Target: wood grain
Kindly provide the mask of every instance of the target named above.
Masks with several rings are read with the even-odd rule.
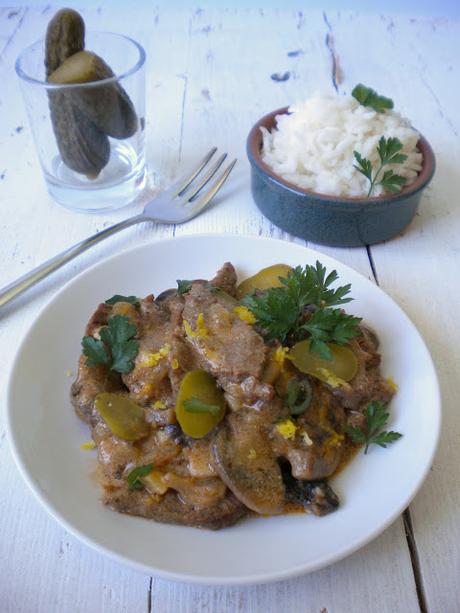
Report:
[[[0,205],[0,286],[8,282],[65,247],[140,209],[147,198],[190,166],[214,144],[240,159],[236,171],[219,199],[207,213],[183,227],[141,226],[129,229],[76,260],[6,310],[0,322],[0,342],[5,358],[0,374],[0,389],[4,391],[11,359],[20,338],[44,303],[64,282],[110,253],[162,237],[201,232],[219,232],[271,236],[302,242],[280,231],[262,217],[249,195],[249,167],[245,157],[245,139],[251,125],[261,114],[317,91],[348,93],[357,81],[367,83],[392,96],[401,112],[411,118],[433,144],[439,162],[436,178],[423,200],[419,215],[403,237],[370,249],[380,284],[406,310],[424,335],[438,367],[443,391],[445,419],[441,447],[428,480],[411,506],[416,551],[420,564],[422,588],[430,612],[454,613],[460,610],[460,597],[456,586],[460,572],[458,507],[460,502],[460,486],[455,476],[460,457],[460,420],[456,405],[456,366],[459,362],[460,335],[455,321],[460,297],[456,285],[459,251],[459,218],[455,199],[458,189],[457,168],[460,164],[458,102],[455,91],[460,69],[457,47],[460,23],[447,19],[396,17],[345,12],[261,9],[158,8],[142,2],[132,9],[86,8],[81,10],[90,28],[120,31],[140,40],[148,50],[148,79],[147,154],[152,173],[150,188],[130,210],[90,216],[72,214],[52,202],[43,182],[13,66],[19,51],[42,35],[53,12],[49,7],[0,9],[0,81],[9,85],[0,91]],[[304,577],[266,586],[219,588],[184,585],[142,575],[107,559],[84,546],[56,524],[35,501],[17,472],[6,441],[3,412],[0,417],[0,612],[106,611],[264,613],[416,612],[420,610],[403,522],[399,519],[375,541],[342,562]],[[367,249],[336,249],[312,245],[373,279]],[[289,72],[286,82],[275,77]]]
[[[344,89],[349,91],[357,79],[372,83],[373,69],[384,55],[388,68],[399,64],[407,78],[395,80],[389,70],[379,73],[379,87],[390,92],[401,109],[433,144],[437,160],[437,172],[414,222],[402,237],[386,244],[373,247],[372,251],[381,286],[403,307],[422,333],[435,361],[442,387],[444,423],[439,450],[429,477],[411,507],[415,540],[428,611],[460,611],[460,598],[456,577],[460,576],[460,555],[452,545],[460,541],[460,527],[456,510],[460,503],[460,485],[452,479],[459,457],[460,418],[453,367],[460,359],[460,334],[455,322],[459,304],[459,292],[456,282],[458,267],[460,219],[457,203],[458,181],[456,170],[460,162],[460,149],[458,138],[460,122],[453,106],[451,84],[458,81],[460,68],[458,58],[454,52],[459,24],[443,19],[425,19],[403,18],[393,20],[380,17],[369,18],[369,28],[362,32],[362,42],[368,50],[368,60],[364,67],[350,50],[356,29],[356,19],[345,20],[339,14],[331,18],[332,28],[338,31],[337,47],[341,53],[345,76]],[[371,43],[377,38],[380,42],[378,48]]]

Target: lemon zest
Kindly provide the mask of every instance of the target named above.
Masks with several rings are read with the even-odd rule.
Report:
[[[173,370],[177,370],[179,367],[179,363],[177,359],[175,358],[174,357],[171,361],[171,366]]]
[[[85,450],[91,450],[96,448],[96,443],[95,445],[94,441],[90,441],[83,443],[80,445],[80,449]]]
[[[166,344],[160,348],[159,351],[159,352],[162,357],[166,357],[170,352],[171,350],[171,346],[168,344]]]
[[[160,409],[162,410],[167,408],[165,404],[162,401],[158,400],[153,404],[153,408],[156,409]]]
[[[334,431],[330,432],[330,437],[326,440],[325,445],[330,447],[341,446],[342,443],[344,439],[344,436]]]
[[[282,369],[285,360],[288,356],[289,348],[287,347],[277,347],[274,353],[273,358],[275,362],[279,364]]]
[[[398,390],[398,386],[396,382],[394,381],[393,377],[389,376],[391,377],[387,377],[386,382],[393,392],[395,392]]]
[[[326,447],[330,447],[341,446],[342,443],[345,437],[337,432],[329,426],[325,424],[321,424],[321,428],[329,434],[329,438],[324,443]]]
[[[200,338],[208,336],[208,330],[206,326],[204,321],[204,317],[203,313],[199,313],[196,322],[196,329],[194,332],[190,324],[187,320],[183,319],[184,328],[187,336],[191,338]]]
[[[339,387],[343,387],[349,389],[351,386],[343,379],[339,377],[329,370],[324,368],[318,368],[318,372],[324,379],[325,383],[335,388]]]
[[[170,345],[166,344],[156,352],[149,353],[138,365],[141,368],[151,367],[155,367],[160,361],[168,355],[171,350]]]
[[[246,322],[247,324],[251,325],[255,324],[256,320],[256,319],[255,315],[246,307],[241,305],[239,306],[234,307],[233,311],[241,321]]]
[[[256,459],[257,455],[255,449],[251,448],[249,451],[248,456],[247,456],[249,460],[253,460]]]
[[[297,427],[291,419],[287,419],[280,422],[276,425],[276,429],[280,435],[287,440],[295,437],[297,429]]]

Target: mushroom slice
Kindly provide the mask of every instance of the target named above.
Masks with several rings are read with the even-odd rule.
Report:
[[[325,480],[300,480],[296,479],[292,476],[290,463],[281,459],[279,461],[286,490],[286,500],[296,503],[302,504],[306,512],[310,512],[318,516],[322,516],[334,511],[339,507],[339,499],[335,493]]]
[[[212,444],[212,451],[216,469],[220,477],[233,493],[245,506],[259,514],[273,515],[283,512],[285,500],[285,490],[279,466],[271,454],[268,442],[263,440],[263,434],[259,432],[253,446],[244,435],[240,440],[239,435],[234,433],[228,424],[222,424],[214,437]]]
[[[170,288],[170,289],[165,290],[158,295],[155,299],[155,303],[160,304],[164,302],[168,299],[172,297],[177,295],[177,289]]]

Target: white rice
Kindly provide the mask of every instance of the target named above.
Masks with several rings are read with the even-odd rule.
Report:
[[[409,121],[393,110],[378,113],[372,109],[361,105],[351,96],[315,96],[289,108],[289,114],[276,116],[277,126],[270,132],[265,128],[261,128],[263,135],[262,159],[275,173],[291,183],[312,191],[329,195],[358,197],[367,196],[370,184],[367,178],[355,169],[354,149],[371,161],[375,171],[379,165],[377,146],[380,137],[397,137],[403,145],[402,152],[409,156],[404,163],[385,166],[385,170],[392,169],[395,173],[407,178],[406,186],[413,182],[421,168],[422,156],[416,146],[419,135],[410,125]],[[376,185],[371,196],[377,196],[385,193],[381,185]]]

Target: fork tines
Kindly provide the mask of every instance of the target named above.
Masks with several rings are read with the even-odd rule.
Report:
[[[218,176],[218,171],[227,157],[227,153],[223,154],[209,167],[211,161],[217,151],[217,147],[213,147],[201,161],[188,178],[183,181],[175,191],[177,196],[181,197],[185,201],[195,203],[202,189],[215,177],[215,180],[210,189],[202,195],[200,201],[196,203],[200,206],[207,204],[216,194],[225,182],[237,161],[236,157]],[[207,172],[202,172],[207,169]]]

